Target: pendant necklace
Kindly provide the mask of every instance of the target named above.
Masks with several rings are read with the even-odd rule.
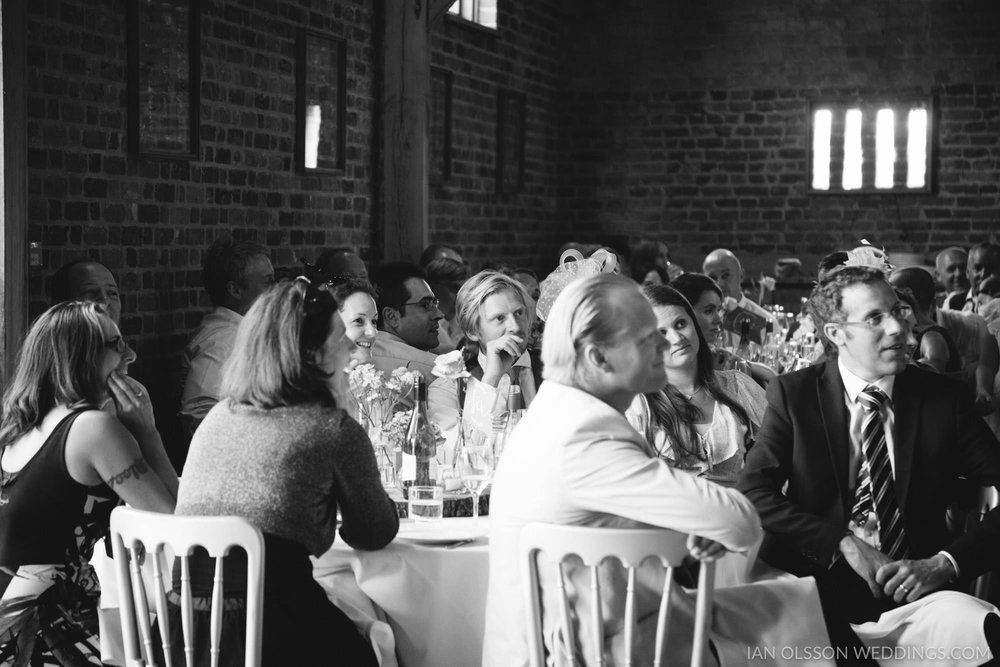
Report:
[[[685,398],[686,400],[690,401],[704,389],[704,383],[696,389],[691,393],[689,394],[682,392],[681,393]]]

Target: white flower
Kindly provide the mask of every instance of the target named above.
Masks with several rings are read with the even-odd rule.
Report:
[[[466,370],[465,363],[461,350],[453,350],[455,351],[440,355],[435,358],[434,366],[432,370],[433,375],[454,380],[465,377],[469,377],[470,373]]]

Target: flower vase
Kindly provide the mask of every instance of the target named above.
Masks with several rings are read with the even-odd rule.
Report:
[[[396,487],[396,458],[393,445],[385,432],[379,427],[372,427],[370,431],[370,439],[372,443],[379,473],[383,488],[392,489]]]

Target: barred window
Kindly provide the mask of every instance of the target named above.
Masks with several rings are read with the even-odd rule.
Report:
[[[813,101],[810,106],[810,125],[809,188],[812,193],[860,193],[931,192],[932,120],[932,105],[930,100],[884,101],[854,101],[850,102],[828,101]]]
[[[497,29],[497,4],[498,0],[456,0],[449,9],[448,13],[478,24],[486,28]]]

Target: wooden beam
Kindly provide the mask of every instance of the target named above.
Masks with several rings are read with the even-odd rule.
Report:
[[[383,0],[384,32],[382,43],[383,79],[382,83],[381,118],[382,137],[381,146],[382,171],[381,196],[379,202],[383,259],[416,261],[428,241],[428,202],[427,113],[430,90],[430,60],[428,36],[428,3],[424,0]]]
[[[3,0],[0,12],[0,30],[2,34],[2,60],[1,64],[3,100],[0,116],[0,134],[4,138],[0,147],[0,199],[3,203],[0,209],[0,329],[0,385],[6,386],[11,377],[17,352],[27,330],[28,320],[27,284],[28,276],[26,124],[26,0]]]
[[[429,0],[429,8],[430,22],[432,23],[440,19],[455,2],[455,0]]]

